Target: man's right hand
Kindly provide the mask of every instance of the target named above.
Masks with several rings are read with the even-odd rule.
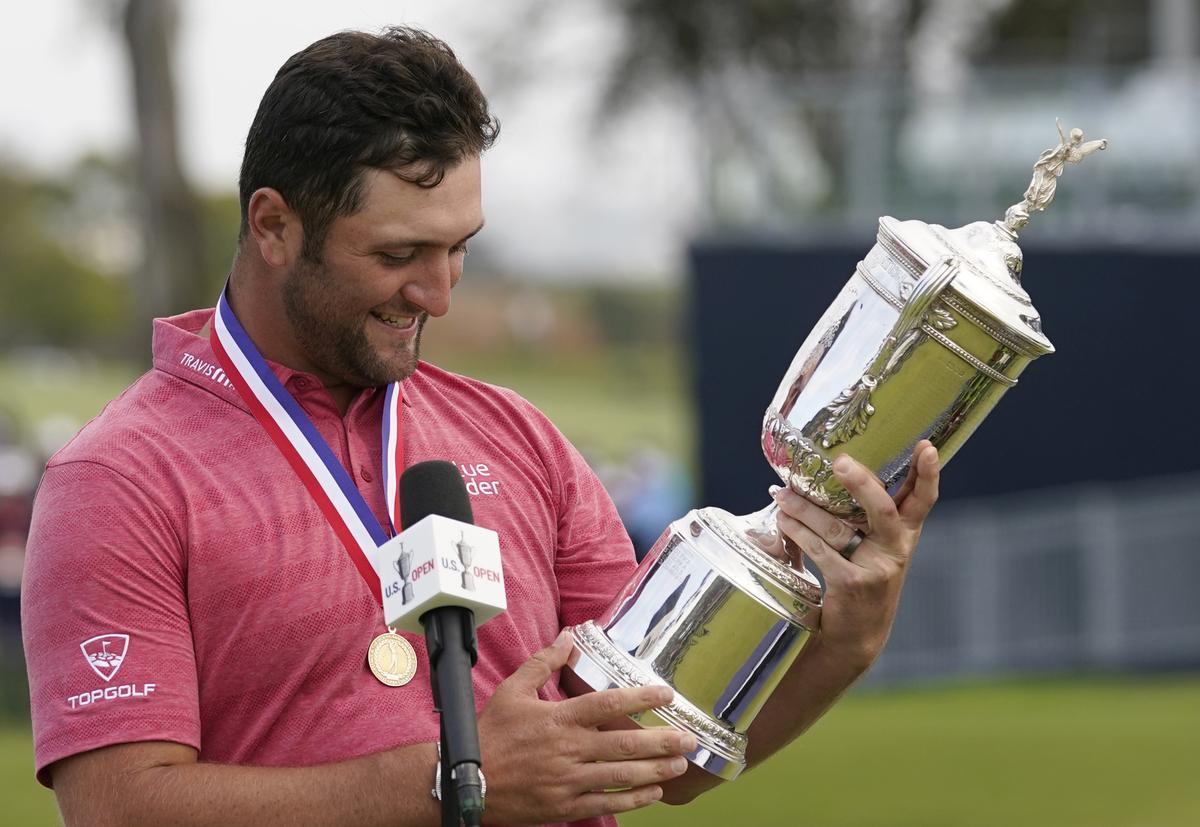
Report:
[[[536,653],[496,689],[479,719],[482,760],[488,783],[486,818],[490,824],[532,824],[575,820],[638,809],[663,797],[660,783],[684,774],[689,764],[682,756],[696,747],[695,736],[667,727],[651,729],[630,728],[626,716],[664,705],[672,700],[672,690],[662,686],[610,689],[560,701],[544,701],[537,697],[538,690],[564,665],[571,650],[570,634],[564,630],[552,645]],[[604,730],[606,724],[621,728]]]

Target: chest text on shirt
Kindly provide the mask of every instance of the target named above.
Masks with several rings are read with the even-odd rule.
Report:
[[[502,481],[496,478],[489,465],[485,463],[455,462],[463,478],[468,493],[472,495],[495,495],[501,492]]]

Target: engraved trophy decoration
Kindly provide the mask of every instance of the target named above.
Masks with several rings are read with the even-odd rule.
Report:
[[[839,517],[855,523],[864,512],[832,474],[832,459],[845,452],[875,471],[892,494],[906,478],[915,444],[926,437],[938,448],[942,464],[949,461],[1032,360],[1054,350],[1020,281],[1022,258],[1016,233],[1052,201],[1063,168],[1107,146],[1104,140],[1084,142],[1081,129],[1065,134],[1059,125],[1060,145],[1040,155],[1023,201],[1008,209],[1002,221],[973,223],[957,229],[885,217],[879,220],[877,241],[797,352],[766,412],[760,436],[766,459],[786,484]],[[697,735],[698,746],[688,759],[710,772],[731,780],[745,767],[746,730],[809,639],[818,630],[823,596],[815,575],[775,559],[750,538],[774,533],[775,505],[743,518],[712,507],[694,510],[670,525],[600,618],[576,626],[564,682],[574,692],[658,683],[675,688],[672,704],[633,717],[642,727],[668,724]]]

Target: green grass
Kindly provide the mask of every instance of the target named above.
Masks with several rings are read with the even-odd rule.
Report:
[[[1200,823],[1200,676],[1153,679],[1064,680],[851,695],[802,739],[760,768],[685,807],[656,806],[621,817],[623,827],[735,825],[794,825],[806,827],[979,827],[1024,825],[1066,827],[1189,827]],[[56,824],[51,797],[33,781],[28,732],[12,727],[0,731],[0,801],[4,802],[4,823],[32,827]]]
[[[27,726],[22,727],[12,724],[0,726],[0,803],[0,823],[17,827],[40,827],[60,824],[52,793],[39,785],[33,777],[33,760],[31,740]]]
[[[639,349],[613,346],[586,353],[559,354],[542,349],[519,353],[509,351],[493,354],[432,354],[439,366],[517,391],[544,412],[585,453],[611,458],[626,456],[641,443],[651,443],[686,466],[692,461],[693,416],[687,400],[687,375],[677,353],[663,347]]]
[[[666,827],[670,825],[789,824],[828,827],[967,827],[1042,825],[1093,827],[1170,827],[1200,824],[1200,677],[1187,679],[1080,681],[976,686],[849,697],[806,735],[762,767],[685,807],[656,806],[621,819],[625,827]]]
[[[99,412],[105,404],[139,376],[138,368],[118,362],[104,361],[87,361],[73,362],[68,359],[34,363],[0,357],[0,412],[14,416],[22,429],[31,435],[36,425],[55,417],[68,419],[80,427]]]
[[[641,443],[652,443],[687,466],[692,460],[692,418],[685,397],[686,376],[675,354],[662,346],[647,350],[612,347],[584,353],[561,354],[545,350],[507,348],[492,354],[445,352],[433,354],[438,366],[516,390],[540,408],[573,441],[590,456],[617,459],[627,455]],[[81,426],[140,374],[136,367],[115,362],[30,364],[0,357],[0,414],[11,413],[28,433],[51,417],[65,417]]]

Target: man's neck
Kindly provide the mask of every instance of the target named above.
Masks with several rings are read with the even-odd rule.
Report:
[[[340,415],[344,417],[355,397],[361,392],[360,388],[355,387],[342,383],[343,384],[333,386],[325,385],[326,389],[332,398],[337,409]]]
[[[297,371],[308,373],[316,377],[327,390],[340,414],[344,416],[360,388],[328,375],[310,363],[286,328],[286,312],[282,306],[268,306],[262,299],[278,304],[276,291],[261,291],[252,299],[248,293],[253,275],[240,272],[236,263],[230,277],[228,300],[235,316],[263,358]]]

